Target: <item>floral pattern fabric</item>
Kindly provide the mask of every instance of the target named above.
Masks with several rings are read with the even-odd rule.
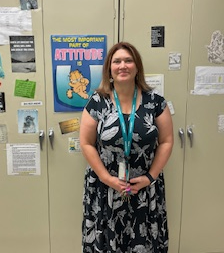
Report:
[[[99,179],[92,169],[88,166],[86,170],[85,177],[83,204],[83,224],[82,228],[83,236],[82,241],[83,253],[164,253],[168,252],[168,237],[167,218],[165,202],[165,194],[163,173],[161,172],[155,183],[142,189],[136,194],[131,196],[130,202],[123,202],[120,193],[104,184]],[[140,105],[135,114],[135,119],[129,163],[129,174],[131,179],[146,174],[149,170],[156,151],[158,136],[158,130],[154,119],[161,114],[166,106],[165,99],[152,91],[147,92],[142,92],[142,96]],[[94,119],[98,122],[96,146],[101,159],[111,175],[118,176],[118,170],[119,162],[124,161],[124,147],[120,123],[118,113],[116,108],[110,99],[101,96],[95,92],[91,97],[86,106],[87,110]],[[124,114],[125,122],[128,130],[129,115]]]

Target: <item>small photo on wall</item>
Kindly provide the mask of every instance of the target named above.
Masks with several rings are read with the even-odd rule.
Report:
[[[18,133],[25,134],[33,134],[39,132],[38,119],[38,110],[29,109],[27,110],[18,110]]]
[[[35,48],[34,41],[34,36],[28,36],[22,35],[24,36],[9,36],[10,40],[11,61],[12,65],[12,72],[23,73],[36,72]]]
[[[6,112],[5,103],[5,93],[4,92],[0,92],[0,113]]]
[[[38,7],[37,0],[20,0],[21,10],[26,10],[37,9]]]

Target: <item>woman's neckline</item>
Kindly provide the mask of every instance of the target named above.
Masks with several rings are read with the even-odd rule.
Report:
[[[136,108],[135,112],[137,112],[140,107],[142,103],[142,90],[138,88],[137,87],[138,91],[137,89],[137,95]],[[116,110],[117,111],[116,103],[114,99],[113,93],[112,91],[110,95],[110,99],[111,101],[113,106]],[[130,113],[124,113],[122,110],[122,114],[125,115],[130,116],[131,112],[131,107],[130,109]]]

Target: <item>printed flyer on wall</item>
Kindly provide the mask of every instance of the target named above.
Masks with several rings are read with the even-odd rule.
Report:
[[[101,81],[103,64],[107,51],[107,39],[105,35],[51,35],[52,59],[53,80],[54,92],[54,112],[61,112],[82,111],[92,93],[99,85]]]

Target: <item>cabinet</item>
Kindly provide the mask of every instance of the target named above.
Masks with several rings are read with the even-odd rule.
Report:
[[[21,253],[25,252],[40,253],[38,252],[50,253],[49,234],[49,208],[48,185],[48,163],[47,144],[45,140],[40,157],[41,176],[7,176],[6,144],[0,143],[0,200],[1,204],[0,219],[0,252],[10,253],[15,252]],[[2,59],[2,63],[5,74],[5,78],[1,80],[0,92],[5,92],[6,108],[6,112],[0,114],[0,124],[7,125],[8,143],[39,143],[39,138],[38,134],[18,134],[17,109],[37,109],[39,117],[39,129],[44,130],[46,136],[46,122],[45,77],[43,69],[44,63],[44,54],[42,30],[42,11],[32,12],[33,26],[33,34],[35,37],[36,59],[36,66],[37,72],[23,73],[12,73],[10,50],[10,45],[4,45],[0,46],[0,52]],[[41,101],[44,106],[32,107],[22,107],[21,102],[33,100],[14,96],[15,79],[36,81],[37,87],[35,97],[35,101]],[[1,7],[19,7],[19,1],[1,1]]]
[[[69,0],[63,1],[47,1],[39,0],[37,10],[32,10],[32,18],[33,34],[35,39],[36,73],[12,73],[10,51],[9,45],[0,46],[0,51],[5,72],[5,77],[0,88],[0,92],[5,92],[6,102],[6,113],[0,114],[0,124],[6,124],[8,132],[8,143],[39,143],[39,134],[18,134],[17,115],[17,109],[37,109],[39,118],[39,129],[44,131],[43,148],[40,153],[41,167],[41,176],[7,176],[6,144],[0,144],[0,175],[1,179],[0,190],[1,209],[0,222],[0,252],[9,253],[42,253],[81,252],[82,193],[83,189],[83,181],[86,163],[81,153],[68,153],[68,137],[78,137],[78,132],[62,135],[59,126],[59,122],[81,117],[81,113],[54,113],[53,98],[53,86],[51,52],[51,35],[107,35],[107,46],[111,47],[117,39],[117,24],[116,17],[118,1],[91,0],[76,1]],[[14,87],[16,79],[36,81],[35,101],[41,101],[43,105],[38,107],[30,106],[25,108],[21,106],[21,102],[33,100],[14,96]],[[19,5],[19,1],[9,1],[1,1],[1,7],[14,7]],[[53,149],[49,141],[49,130],[54,132]]]
[[[191,253],[208,252],[224,252],[223,236],[224,232],[224,204],[222,198],[224,191],[224,185],[222,181],[224,174],[223,166],[224,162],[223,152],[224,144],[224,134],[218,132],[218,116],[224,112],[224,95],[214,95],[206,96],[190,95],[194,88],[195,66],[217,66],[217,65],[208,61],[206,45],[210,45],[212,32],[219,30],[223,35],[224,31],[222,11],[224,6],[223,0],[198,0],[184,1],[174,0],[169,2],[159,1],[141,1],[139,12],[131,1],[124,0],[120,2],[123,7],[120,35],[121,40],[128,40],[139,48],[143,59],[146,73],[163,73],[165,77],[165,98],[172,102],[175,110],[173,117],[174,126],[175,144],[171,158],[165,169],[168,220],[170,232],[170,247],[169,252]],[[165,26],[165,47],[157,48],[151,48],[151,26]],[[168,56],[170,52],[180,52],[182,56],[181,69],[177,71],[168,71]],[[181,127],[184,133],[184,144],[182,149],[178,132]],[[192,148],[186,131],[191,127],[193,134],[193,143]]]
[[[53,253],[58,253],[65,252],[69,253],[76,252],[81,252],[81,233],[82,211],[82,199],[84,174],[86,166],[86,162],[80,153],[74,154],[67,153],[68,147],[68,136],[62,136],[58,127],[58,122],[75,118],[81,118],[81,113],[54,113],[52,89],[52,71],[50,35],[107,35],[107,47],[110,47],[116,39],[116,25],[117,1],[94,0],[72,1],[73,0],[59,1],[50,0],[48,1],[43,1],[43,44],[45,52],[44,56],[45,64],[43,71],[45,71],[45,76],[47,103],[46,102],[47,114],[47,126],[53,128],[55,133],[54,144],[54,149],[48,148],[49,194],[49,208],[51,251]],[[71,136],[78,137],[78,131]]]
[[[210,43],[212,33],[218,29],[224,34],[222,11],[224,7],[224,0],[190,0],[186,1],[174,0],[167,2],[160,0],[154,1],[142,0],[138,2],[131,0],[117,0],[111,1],[99,0],[66,1],[40,0],[38,4],[39,8],[32,11],[33,31],[36,53],[36,73],[11,73],[11,66],[9,45],[0,47],[0,51],[6,76],[0,89],[6,96],[6,113],[0,114],[0,124],[6,124],[8,129],[8,143],[39,143],[39,134],[25,135],[18,134],[17,117],[17,110],[21,108],[22,98],[15,97],[13,92],[15,79],[29,79],[38,82],[34,101],[42,101],[43,106],[29,108],[38,109],[39,117],[39,129],[44,131],[45,137],[41,154],[41,176],[7,176],[5,144],[0,144],[0,197],[1,203],[0,228],[0,251],[7,253],[19,252],[42,253],[81,252],[81,232],[83,179],[86,162],[80,153],[72,154],[68,153],[68,135],[61,135],[58,123],[73,118],[81,118],[81,113],[54,113],[53,100],[53,88],[50,35],[87,35],[92,34],[107,35],[107,48],[119,40],[129,41],[135,45],[141,53],[146,73],[165,74],[165,98],[173,103],[175,114],[173,115],[175,143],[171,158],[165,169],[167,204],[170,235],[170,252],[175,253],[224,252],[223,236],[224,232],[224,206],[223,201],[224,185],[222,181],[224,177],[223,163],[224,135],[218,132],[218,115],[224,113],[223,95],[200,96],[192,95],[190,91],[194,89],[195,66],[217,66],[208,61],[206,45]],[[165,26],[165,47],[151,48],[151,26]],[[170,52],[178,52],[182,54],[181,69],[177,71],[168,71],[168,57]],[[186,131],[191,126],[193,133],[193,145],[192,148]],[[182,127],[184,134],[184,144],[182,149],[178,131]],[[49,129],[54,131],[53,150],[49,142]],[[18,2],[14,0],[9,3],[3,0],[1,6],[17,6]],[[71,136],[78,137],[78,131]]]
[[[223,215],[224,209],[224,205],[222,198],[224,191],[224,185],[222,181],[224,174],[223,166],[224,162],[223,152],[224,144],[224,135],[218,131],[218,116],[224,114],[224,95],[198,96],[189,95],[193,88],[195,68],[197,66],[223,66],[223,60],[221,64],[208,63],[206,45],[210,45],[212,32],[219,31],[222,33],[222,53],[223,51],[223,38],[224,30],[222,10],[224,6],[224,2],[219,0],[213,1],[208,0],[204,1],[195,0],[193,3],[193,9],[190,50],[189,59],[188,92],[186,122],[186,126],[192,126],[194,137],[192,149],[188,143],[185,150],[184,169],[182,214],[180,244],[180,252],[224,252],[224,244],[223,240],[224,228],[224,219]]]

